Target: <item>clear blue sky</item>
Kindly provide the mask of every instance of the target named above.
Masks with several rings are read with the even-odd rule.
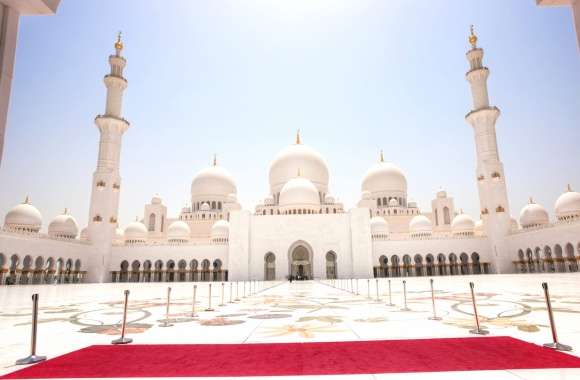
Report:
[[[95,168],[99,135],[92,119],[104,110],[105,90],[102,80],[117,30],[123,30],[129,87],[125,94],[124,115],[132,124],[123,141],[121,172],[123,180],[120,213],[122,226],[143,213],[143,205],[159,192],[173,217],[188,199],[192,177],[218,153],[220,163],[234,174],[243,207],[250,209],[268,193],[268,165],[278,151],[293,141],[296,128],[301,128],[304,142],[321,152],[329,164],[331,192],[351,208],[360,197],[360,182],[367,168],[377,160],[379,150],[406,172],[410,197],[426,210],[440,185],[468,212],[478,218],[473,131],[463,118],[471,106],[469,87],[465,80],[468,25],[475,24],[491,75],[489,82],[491,101],[503,111],[497,125],[500,154],[505,166],[512,212],[516,217],[530,194],[553,214],[553,205],[567,183],[580,190],[580,59],[569,8],[536,8],[535,1],[393,0],[283,0],[223,1],[63,0],[55,17],[23,17],[21,21],[4,159],[0,171],[0,211],[4,214],[28,193],[43,214],[45,225],[66,206],[70,208],[82,227],[86,226],[92,174]]]

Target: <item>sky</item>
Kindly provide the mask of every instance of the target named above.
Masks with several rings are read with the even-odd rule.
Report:
[[[376,162],[382,148],[386,159],[402,168],[408,181],[408,197],[428,212],[436,191],[443,186],[459,208],[477,218],[479,214],[473,130],[463,117],[471,108],[471,94],[466,79],[469,24],[474,24],[491,74],[488,83],[491,103],[503,111],[497,125],[498,146],[505,170],[512,216],[517,216],[530,195],[553,215],[553,204],[568,183],[580,190],[580,56],[569,8],[539,8],[533,0],[348,0],[213,0],[209,1],[173,0],[63,0],[56,15],[21,17],[4,155],[0,169],[0,215],[28,196],[43,215],[45,226],[67,206],[83,228],[87,224],[92,174],[96,167],[99,136],[93,117],[104,112],[105,88],[101,79],[109,70],[107,61],[118,30],[123,32],[129,86],[124,95],[123,115],[132,125],[124,135],[121,157],[122,186],[119,215],[121,227],[143,214],[144,204],[159,193],[173,218],[189,200],[191,181],[197,172],[211,163],[214,152],[220,164],[234,174],[242,207],[250,210],[268,194],[268,167],[278,152],[292,143],[299,127],[303,142],[323,154],[330,169],[330,192],[349,208],[356,206],[364,173]]]

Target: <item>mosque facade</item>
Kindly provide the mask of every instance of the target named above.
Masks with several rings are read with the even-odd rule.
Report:
[[[295,141],[276,155],[269,168],[269,192],[253,211],[244,209],[238,201],[236,179],[216,160],[194,176],[191,187],[191,205],[171,216],[159,195],[144,206],[143,218],[130,223],[122,230],[118,225],[119,195],[122,190],[120,162],[123,135],[131,126],[122,114],[123,94],[129,82],[122,75],[127,60],[122,56],[123,44],[119,37],[109,61],[110,71],[104,78],[107,94],[105,112],[94,119],[100,135],[97,163],[93,176],[87,225],[80,233],[77,220],[65,210],[48,224],[47,233],[41,232],[43,217],[28,199],[7,212],[0,235],[0,284],[104,282],[238,281],[251,279],[270,280],[287,278],[308,279],[430,276],[524,272],[577,272],[580,261],[580,195],[569,186],[555,201],[553,218],[544,207],[530,199],[516,219],[511,216],[505,172],[499,154],[495,126],[501,110],[490,103],[487,86],[489,69],[483,65],[483,49],[477,47],[477,38],[472,30],[469,40],[471,47],[466,55],[469,66],[466,78],[471,88],[473,108],[465,117],[474,132],[476,156],[474,179],[478,185],[480,213],[477,221],[457,208],[452,197],[443,189],[437,192],[427,210],[410,200],[404,172],[393,163],[385,162],[382,153],[361,179],[361,198],[355,207],[346,209],[329,188],[329,171],[325,159],[314,149],[304,144],[298,132]]]

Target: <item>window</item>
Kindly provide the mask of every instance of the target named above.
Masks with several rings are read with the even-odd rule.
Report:
[[[443,209],[444,217],[444,224],[449,225],[451,223],[450,218],[450,212],[448,207],[444,207]]]
[[[151,213],[149,217],[149,222],[148,229],[149,231],[153,231],[155,230],[155,226],[156,218],[155,214]]]

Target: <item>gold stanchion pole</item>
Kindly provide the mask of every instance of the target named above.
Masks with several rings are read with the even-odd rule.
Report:
[[[121,332],[121,337],[112,341],[111,343],[114,344],[127,344],[132,342],[133,340],[130,338],[125,338],[126,324],[128,306],[128,302],[129,290],[125,290],[124,293],[125,297],[124,302],[124,308],[122,321]]]
[[[196,318],[197,316],[196,312],[195,314],[196,297],[197,289],[197,285],[195,285],[193,286],[193,290],[192,307],[191,318]]]

